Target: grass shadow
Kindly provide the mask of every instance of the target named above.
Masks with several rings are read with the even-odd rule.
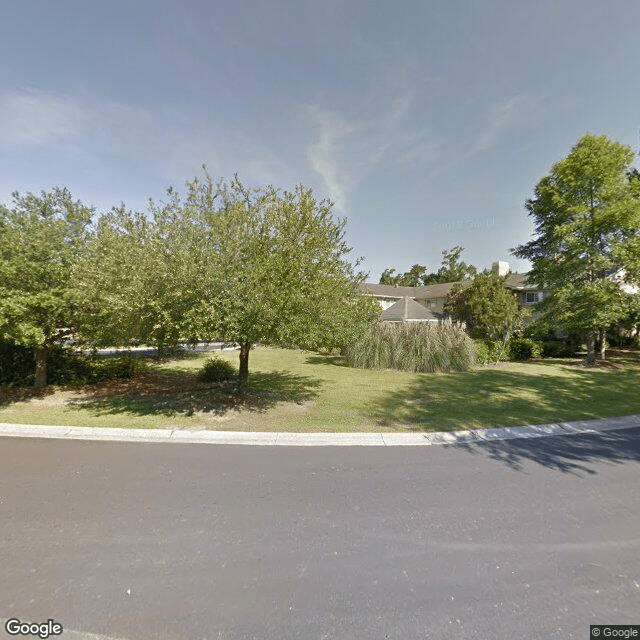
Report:
[[[514,366],[476,369],[468,372],[449,374],[422,374],[409,385],[399,390],[382,395],[369,409],[371,418],[378,424],[406,431],[445,431],[477,427],[537,424],[576,419],[584,419],[640,413],[640,394],[634,393],[640,379],[640,370],[636,365],[618,369],[592,369],[551,362],[541,361]]]
[[[325,355],[315,354],[317,355],[308,356],[305,362],[307,364],[322,364],[338,366],[343,367],[348,367],[345,356],[335,355]]]
[[[211,384],[203,383],[193,374],[170,371],[161,373],[150,373],[135,380],[125,381],[116,381],[93,388],[84,386],[82,395],[72,398],[68,404],[74,408],[86,410],[97,416],[108,414],[156,415],[175,416],[181,414],[189,416],[195,413],[205,413],[222,417],[230,412],[248,411],[253,412],[264,412],[282,402],[293,402],[301,404],[315,397],[322,383],[320,380],[293,374],[285,371],[257,372],[250,375],[249,387],[245,393],[238,392],[236,381]]]

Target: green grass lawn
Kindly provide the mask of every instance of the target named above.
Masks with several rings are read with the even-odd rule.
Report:
[[[620,354],[611,358],[620,368],[582,368],[567,360],[549,360],[521,363],[503,363],[462,373],[438,374],[415,374],[390,370],[380,371],[347,368],[339,357],[323,356],[303,351],[258,347],[250,353],[250,393],[239,397],[232,386],[212,386],[198,382],[194,375],[206,356],[200,355],[155,365],[151,376],[139,381],[70,389],[50,388],[40,394],[25,391],[19,399],[5,392],[0,397],[0,422],[148,428],[279,431],[432,431],[544,423],[640,413],[640,362],[635,354]],[[237,363],[238,352],[223,352],[222,356]]]

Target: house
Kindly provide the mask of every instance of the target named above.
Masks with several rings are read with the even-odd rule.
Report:
[[[444,318],[443,314],[434,312],[407,296],[396,302],[383,311],[381,315],[382,320],[386,322],[425,322],[438,323]]]
[[[408,321],[422,321],[437,322],[444,318],[444,303],[448,295],[455,284],[469,285],[470,281],[462,281],[413,287],[365,283],[361,285],[363,293],[376,299],[382,308],[382,319],[389,322]],[[511,274],[508,262],[499,261],[492,264],[492,272],[500,276],[506,276],[505,285],[514,293],[521,307],[532,307],[545,298],[549,291],[527,282],[526,274]],[[530,316],[531,320],[539,316],[541,312],[535,312]],[[425,316],[419,307],[427,310],[429,314]]]
[[[362,284],[362,291],[367,295],[374,297],[378,302],[384,311],[401,300],[406,297],[416,302],[429,310],[435,314],[442,314],[444,302],[448,294],[455,283],[450,283],[438,284],[416,287],[412,287],[367,283]]]

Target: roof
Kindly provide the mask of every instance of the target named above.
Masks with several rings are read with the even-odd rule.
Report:
[[[527,282],[528,274],[509,273],[506,278],[505,284],[509,288],[513,290],[540,290],[540,287],[536,284]]]
[[[465,287],[469,286],[473,280],[465,280],[465,281],[427,285],[415,287],[390,285],[369,283],[364,283],[360,285],[363,293],[369,295],[380,298],[399,299],[406,297],[413,299],[423,299],[445,297],[451,290],[454,284],[461,284]],[[505,285],[512,290],[540,290],[539,286],[535,284],[526,282],[529,274],[509,273],[506,278]]]
[[[414,299],[421,299],[443,297],[449,293],[455,282],[413,287],[389,285],[369,283],[363,283],[361,286],[363,293],[377,297],[402,299],[404,297],[408,297]],[[463,286],[468,282],[462,282]]]
[[[438,321],[442,316],[431,311],[413,300],[407,296],[405,296],[382,313],[381,317],[383,321]]]

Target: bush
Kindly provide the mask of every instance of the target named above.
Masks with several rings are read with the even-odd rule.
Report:
[[[454,370],[468,370],[475,362],[475,352],[473,342],[465,332],[462,325],[447,321],[439,324],[425,323],[378,323],[369,328],[360,339],[345,349],[347,362],[350,367],[376,369],[395,369],[416,372],[444,372]]]
[[[482,340],[474,340],[475,355],[476,363],[482,365],[490,363],[490,352],[489,348],[486,343]]]
[[[564,341],[550,340],[542,342],[542,358],[559,358],[572,357],[574,354],[574,349],[570,344]]]
[[[35,363],[33,349],[14,344],[7,342],[0,342],[0,385],[9,386],[30,386],[34,384],[35,376]]]
[[[225,359],[216,356],[207,360],[198,373],[198,378],[205,382],[221,382],[233,379],[237,374],[235,367],[232,363]]]
[[[508,349],[503,342],[499,341],[483,340],[474,340],[474,345],[476,356],[476,363],[482,365],[499,362],[508,359]]]
[[[50,351],[47,361],[47,384],[65,385],[74,384],[89,384],[114,379],[129,379],[139,376],[149,369],[145,361],[128,356],[110,359],[99,359],[72,352],[67,348],[56,346]],[[35,362],[33,349],[4,342],[0,344],[0,385],[11,386],[33,386],[35,377]]]
[[[519,337],[517,338],[513,337],[509,342],[509,355],[511,360],[520,361],[524,361],[540,357],[542,352],[542,345],[541,343],[530,338]]]

